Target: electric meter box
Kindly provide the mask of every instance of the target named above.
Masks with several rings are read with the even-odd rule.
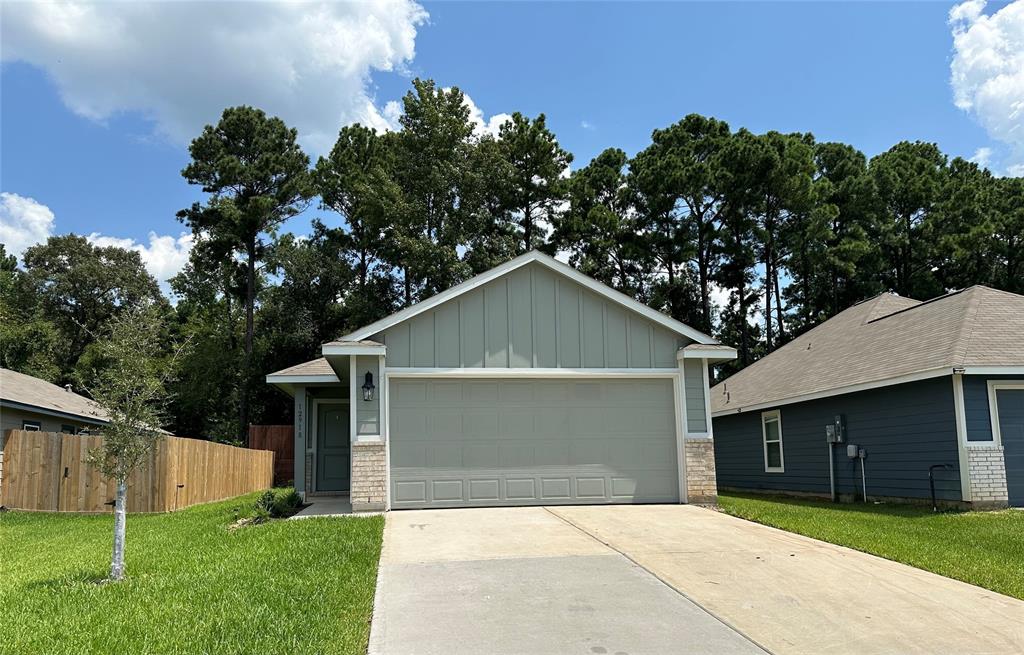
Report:
[[[839,443],[840,444],[845,442],[845,429],[844,420],[842,415],[836,415],[834,419],[833,423],[826,425],[826,441],[831,444]]]

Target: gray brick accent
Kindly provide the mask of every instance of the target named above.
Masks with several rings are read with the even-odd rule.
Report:
[[[972,505],[977,508],[1005,507],[1008,503],[1008,495],[1003,447],[968,448],[968,457]]]
[[[717,485],[713,441],[707,438],[701,439],[686,438],[685,443],[686,479],[688,502],[694,504],[717,504]]]
[[[385,509],[386,495],[386,461],[385,444],[381,442],[353,442],[351,494],[350,498],[354,512],[367,511],[380,511]]]

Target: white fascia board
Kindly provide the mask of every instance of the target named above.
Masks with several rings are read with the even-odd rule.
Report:
[[[332,374],[312,375],[277,375],[273,374],[266,376],[266,382],[270,384],[305,384],[328,383],[339,383],[340,381],[337,376]]]
[[[688,347],[677,350],[677,360],[688,359],[705,359],[712,363],[716,363],[734,360],[738,357],[738,351],[734,348],[727,349],[719,347],[706,349]]]
[[[394,367],[383,369],[387,377],[458,378],[604,378],[612,377],[627,378],[673,378],[679,376],[679,369],[675,368],[601,369],[531,368],[417,368]]]
[[[649,307],[606,285],[580,273],[571,267],[545,254],[535,251],[531,251],[434,296],[342,337],[342,340],[356,341],[365,339],[401,322],[405,321],[530,263],[536,262],[576,282],[601,296],[613,301],[676,333],[703,344],[718,344],[714,338]]]
[[[833,389],[750,405],[716,411],[712,414],[713,418],[766,409],[823,398],[890,386],[938,377],[952,375],[953,371],[949,366],[865,383],[850,385]],[[727,378],[722,384],[728,384]]]
[[[322,347],[322,355],[327,356],[368,355],[366,356],[380,356],[386,354],[386,346],[382,345],[366,345],[346,344],[340,345],[324,344]]]
[[[1024,375],[1024,366],[965,366],[964,369],[964,374],[977,375]]]

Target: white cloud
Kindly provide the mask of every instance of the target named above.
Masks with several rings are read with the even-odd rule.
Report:
[[[989,15],[984,14],[986,0],[969,0],[952,8],[949,13],[949,23],[952,29],[954,54],[951,65],[951,82],[956,106],[972,114],[993,139],[1007,145],[1011,153],[1005,166],[1011,174],[1024,168],[1024,0],[1018,0]]]
[[[968,160],[983,168],[987,168],[992,160],[993,149],[989,147],[980,147],[975,152],[973,156]]]
[[[357,121],[383,130],[390,127],[395,108],[379,110],[370,90],[370,76],[373,71],[402,71],[414,57],[417,28],[429,18],[426,11],[412,0],[395,0],[387,2],[242,2],[196,3],[192,2],[2,3],[2,60],[22,60],[46,70],[54,80],[65,104],[77,114],[101,122],[122,112],[138,112],[155,121],[155,132],[181,144],[198,135],[205,124],[216,122],[225,106],[254,104],[297,128],[303,143],[313,154],[327,151],[341,125]]]
[[[596,126],[586,120],[582,120],[580,124],[580,128],[587,130],[595,130]]]
[[[100,247],[114,246],[138,252],[147,271],[161,283],[161,287],[167,292],[166,281],[178,273],[188,261],[190,252],[194,244],[192,233],[182,233],[177,237],[169,235],[159,235],[151,231],[148,236],[148,245],[141,244],[132,239],[107,236],[94,232],[86,237],[90,243]]]
[[[7,253],[16,255],[19,259],[28,247],[44,241],[53,233],[55,217],[52,211],[45,205],[38,202],[32,198],[21,196],[15,193],[3,192],[0,196],[0,242],[5,245]]]
[[[505,113],[500,113],[492,115],[489,119],[485,119],[483,112],[476,104],[469,95],[464,93],[465,104],[469,108],[470,112],[469,120],[474,124],[474,133],[478,136],[491,135],[497,137],[502,124],[512,119],[512,115]]]

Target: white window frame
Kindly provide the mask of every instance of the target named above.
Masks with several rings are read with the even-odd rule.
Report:
[[[22,431],[42,431],[42,426],[40,421],[28,420],[22,420]]]
[[[765,473],[784,473],[784,457],[783,434],[781,416],[780,410],[765,411],[761,413],[762,435],[764,466]],[[772,440],[771,443],[779,443],[780,466],[776,467],[769,466],[768,453],[767,424],[773,420],[776,422],[778,427],[778,441]]]
[[[998,410],[998,402],[997,391],[1002,390],[1024,390],[1024,380],[988,380],[987,387],[992,440],[988,441],[970,441],[966,443],[970,447],[978,447],[999,448],[1002,443]]]

